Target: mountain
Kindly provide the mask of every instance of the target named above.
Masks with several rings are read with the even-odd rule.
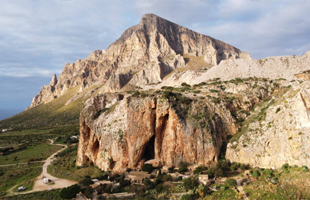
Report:
[[[146,14],[142,18],[139,24],[126,30],[118,40],[111,44],[107,50],[99,50],[95,51],[87,58],[71,64],[67,63],[64,68],[58,80],[55,74],[50,84],[42,88],[38,95],[35,96],[29,108],[32,108],[40,104],[48,102],[61,96],[69,89],[78,85],[81,91],[93,85],[104,85],[101,92],[112,92],[119,91],[126,86],[129,88],[162,82],[167,75],[176,69],[185,67],[192,57],[194,59],[199,59],[203,62],[200,67],[209,68],[227,59],[238,59],[243,54],[240,50],[232,46],[208,36],[203,35],[183,27],[152,14]]]
[[[139,169],[145,163],[175,166],[181,161],[196,165],[212,165],[225,157],[233,161],[260,167],[279,167],[285,163],[310,166],[308,151],[310,94],[310,51],[301,56],[281,56],[254,60],[249,54],[221,41],[198,33],[152,14],[145,14],[138,25],[129,28],[106,50],[97,50],[90,54],[87,58],[65,66],[59,78],[54,75],[49,85],[43,87],[39,94],[35,96],[29,108],[25,111],[11,118],[0,122],[0,129],[4,127],[16,129],[33,127],[54,126],[80,123],[80,137],[76,162],[80,166],[93,163],[103,170],[124,170],[128,168]]]

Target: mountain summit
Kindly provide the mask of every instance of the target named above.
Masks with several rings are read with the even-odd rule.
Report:
[[[135,87],[142,87],[148,84],[153,84],[162,82],[167,75],[176,69],[186,67],[190,61],[199,61],[200,68],[209,68],[223,60],[239,58],[242,52],[238,49],[228,44],[210,37],[198,33],[157,16],[153,14],[145,14],[138,25],[131,27],[124,32],[118,40],[111,44],[107,50],[95,50],[87,59],[79,60],[71,64],[66,64],[61,75],[57,81],[52,81],[50,85],[43,87],[39,94],[35,96],[29,108],[48,102],[63,95],[69,89],[76,86],[80,86],[81,91],[91,86],[96,85],[101,88],[101,92],[115,92],[121,90],[131,89]],[[53,80],[58,79],[54,75]]]

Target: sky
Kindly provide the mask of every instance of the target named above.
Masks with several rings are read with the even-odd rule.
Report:
[[[23,110],[31,104],[32,99],[44,85],[48,85],[51,80],[53,74],[60,74],[66,62],[71,63],[87,57],[92,51],[99,49],[106,49],[128,28],[139,23],[143,14],[152,13],[203,34],[221,40],[249,53],[256,59],[273,56],[288,55],[295,55],[299,56],[310,50],[310,0],[305,0],[1,0],[0,9],[0,109],[0,120]]]

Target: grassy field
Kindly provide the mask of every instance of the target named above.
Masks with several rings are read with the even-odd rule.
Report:
[[[71,150],[70,148],[67,149],[62,153],[57,156],[57,159],[53,161],[52,166],[51,164],[48,168],[48,173],[49,173],[54,176],[67,179],[73,180],[78,182],[85,178],[85,176],[96,177],[101,173],[100,169],[94,166],[90,166],[83,168],[76,167],[76,162],[75,164],[77,152],[77,147],[75,147],[71,146]]]
[[[58,190],[52,190],[48,191],[38,192],[27,194],[16,195],[14,196],[0,197],[1,200],[36,200],[40,199],[49,200],[61,200],[61,198],[59,196],[60,189],[56,189]]]
[[[25,165],[18,165],[6,167],[0,167],[0,172],[1,176],[0,177],[0,194],[7,192],[7,190],[13,187],[14,186],[16,186],[13,190],[13,192],[17,192],[17,186],[24,186],[29,190],[32,188],[33,184],[33,179],[41,174],[42,170],[43,163],[31,163],[33,164]]]
[[[15,152],[11,154],[3,156],[0,156],[0,165],[14,164],[19,163],[26,163],[32,161],[40,161],[44,160],[50,156],[51,152],[55,152],[63,148],[62,146],[46,144],[39,144],[41,145],[34,146],[30,146],[23,150]]]
[[[253,200],[260,199],[301,199],[310,199],[310,192],[309,188],[310,182],[310,172],[303,172],[300,168],[296,168],[292,167],[288,171],[284,172],[283,170],[275,171],[274,176],[276,179],[276,183],[272,184],[266,177],[262,176],[263,177],[258,177],[256,181],[254,181],[244,188],[244,191],[248,194],[249,199]]]
[[[79,122],[79,115],[81,110],[83,106],[83,102],[87,99],[84,99],[84,95],[91,90],[95,88],[101,86],[94,86],[87,89],[79,93],[80,86],[75,87],[70,89],[63,95],[50,102],[45,104],[41,104],[33,108],[20,113],[10,118],[0,121],[0,129],[11,128],[15,130],[19,130],[29,128],[54,127],[66,125],[77,125]],[[77,100],[73,101],[67,105],[64,105],[77,94]],[[90,95],[92,96],[97,94],[99,90]]]

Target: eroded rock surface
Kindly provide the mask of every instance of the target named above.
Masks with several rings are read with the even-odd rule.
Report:
[[[183,89],[159,91],[155,92],[149,91],[136,92],[131,95],[119,96],[115,94],[98,95],[86,101],[80,117],[80,136],[77,165],[86,165],[92,162],[103,170],[119,170],[127,168],[140,168],[145,161],[154,160],[166,165],[177,165],[181,160],[191,163],[208,165],[212,162],[217,162],[223,145],[227,142],[227,136],[236,134],[239,126],[238,121],[248,115],[244,114],[262,99],[271,94],[276,85],[271,82],[257,82],[258,87],[252,87],[256,82],[239,83],[237,88],[235,83],[226,83],[222,85],[200,85],[202,95],[190,93],[186,95],[176,92]],[[215,95],[212,91],[216,89],[220,90]],[[206,99],[204,94],[212,95]],[[237,97],[232,92],[238,93]]]
[[[301,84],[298,82],[292,82],[291,88],[284,91],[279,96],[275,96],[263,107],[261,109],[254,121],[249,122],[248,128],[238,140],[230,142],[227,147],[226,158],[230,159],[231,161],[249,164],[253,166],[268,168],[278,168],[287,163],[290,165],[305,165],[310,166],[310,146],[309,142],[310,136],[310,117],[309,119],[310,104],[309,91],[310,93],[309,80]]]
[[[142,18],[139,24],[126,30],[118,40],[111,44],[107,50],[96,50],[87,58],[71,64],[67,63],[64,68],[56,84],[52,86],[45,86],[34,98],[30,107],[31,108],[43,103],[48,102],[62,95],[70,88],[80,84],[81,90],[95,84],[105,84],[101,91],[103,92],[114,92],[118,91],[130,81],[130,84],[136,86],[161,82],[165,76],[174,70],[185,66],[186,64],[183,55],[203,56],[206,64],[214,65],[225,59],[237,59],[241,54],[240,50],[232,46],[208,36],[203,35],[178,25],[152,14],[145,14]]]

